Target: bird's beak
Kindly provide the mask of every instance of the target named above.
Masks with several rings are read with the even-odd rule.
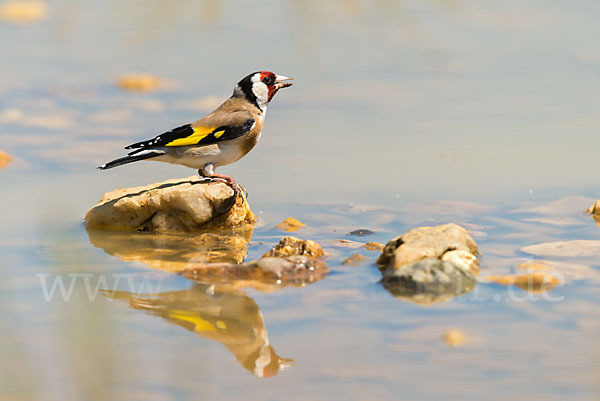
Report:
[[[276,75],[275,83],[275,87],[277,90],[283,88],[288,87],[293,85],[293,83],[291,82],[285,82],[288,81],[293,80],[293,78],[285,77],[287,76]]]

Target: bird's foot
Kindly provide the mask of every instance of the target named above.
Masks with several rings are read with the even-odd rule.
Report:
[[[241,186],[230,176],[222,174],[213,173],[210,177],[211,180],[218,182],[222,182],[227,184],[234,190],[234,194],[237,198],[238,194],[242,199],[242,204],[245,203],[246,199],[248,195],[246,189]]]

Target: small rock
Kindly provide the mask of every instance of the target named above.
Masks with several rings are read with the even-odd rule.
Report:
[[[349,232],[349,236],[350,235],[361,237],[371,235],[375,233],[374,231],[367,229],[359,229]]]
[[[442,337],[444,342],[448,345],[452,347],[458,347],[462,345],[465,341],[466,337],[462,331],[458,329],[450,329],[444,333],[443,337]]]
[[[594,204],[587,209],[586,208],[586,212],[593,215],[598,214],[600,214],[600,200],[597,200]]]
[[[363,245],[363,247],[366,249],[370,251],[377,251],[381,252],[384,248],[384,244],[379,243],[375,242],[368,242]]]
[[[133,91],[142,91],[144,92],[153,90],[157,88],[162,82],[156,77],[152,75],[148,74],[129,74],[119,78],[117,82],[117,86],[122,89]]]
[[[0,7],[0,19],[7,21],[18,23],[33,23],[44,19],[47,15],[47,5],[44,1],[28,0],[13,0],[4,3]]]
[[[224,183],[201,183],[196,176],[185,179],[170,180],[142,187],[119,189],[105,194],[98,204],[87,212],[84,219],[88,227],[94,227],[148,231],[196,231],[211,228],[220,228],[235,227],[248,223],[253,223],[255,218],[247,202],[243,202],[241,197],[235,199],[233,189]]]
[[[294,232],[298,230],[304,226],[304,224],[298,220],[292,217],[289,217],[282,222],[276,225],[276,228],[279,229],[283,230],[287,232]]]
[[[351,256],[347,258],[342,261],[343,265],[348,265],[357,266],[361,264],[367,258],[362,255],[358,254],[352,254]]]
[[[383,269],[395,269],[400,268],[405,265],[426,258],[441,258],[445,252],[456,250],[462,250],[473,254],[477,254],[477,245],[465,229],[455,224],[451,223],[435,227],[422,227],[416,228],[388,242],[376,263]]]
[[[12,157],[7,153],[1,150],[0,151],[0,169],[4,168],[5,167],[12,161]]]
[[[559,284],[571,284],[577,281],[587,280],[596,283],[600,283],[600,273],[590,266],[580,264],[549,260],[539,260],[523,262],[516,258],[517,264],[512,274],[502,275],[492,274],[488,276],[479,277],[480,282],[493,282],[505,285],[516,285],[521,282],[523,289],[536,288],[542,289],[541,284],[536,287],[537,283],[542,283],[546,289],[550,289]],[[544,285],[544,280],[542,276],[546,276],[546,282]],[[493,264],[498,266],[498,261]],[[527,282],[531,280],[531,285]],[[537,277],[533,274],[539,274]],[[504,258],[500,260],[508,260]],[[516,278],[524,277],[520,279]]]
[[[597,200],[595,203],[586,210],[591,216],[593,218],[597,225],[600,225],[600,200]]]
[[[465,293],[473,289],[475,285],[475,276],[479,270],[478,261],[474,254],[477,250],[477,246],[465,229],[455,224],[448,224],[435,227],[422,227],[411,230],[389,242],[384,248],[377,261],[382,274],[382,282],[384,287],[396,297],[408,299],[421,303],[432,303]]]
[[[542,270],[544,274],[549,274],[559,279],[559,281],[566,283],[571,283],[575,281],[588,280],[600,281],[600,273],[591,267],[586,265],[559,261],[545,260],[537,260],[534,262],[529,262],[521,263],[516,267],[521,270],[526,270],[531,273]]]
[[[250,286],[263,291],[266,286],[270,286],[269,290],[281,288],[288,286],[303,286],[321,279],[330,271],[325,263],[317,259],[305,256],[290,256],[285,258],[267,257],[242,264],[220,263],[202,264],[196,267],[185,269],[181,274],[186,278],[200,282],[212,284],[235,284],[239,287]]]
[[[311,240],[302,240],[298,238],[290,236],[284,236],[277,245],[263,255],[263,257],[284,257],[296,255],[314,257],[314,258],[323,256],[325,253],[320,245]]]
[[[502,285],[513,285],[524,290],[534,293],[544,292],[552,289],[561,283],[556,277],[542,273],[536,272],[522,275],[491,276],[486,277],[487,280]]]

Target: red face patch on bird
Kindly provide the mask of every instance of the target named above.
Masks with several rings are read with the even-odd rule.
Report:
[[[288,81],[292,79],[284,76],[278,76],[272,72],[268,71],[260,71],[260,81],[264,83],[267,87],[268,91],[268,97],[267,101],[270,102],[273,97],[279,89],[293,85],[292,83],[283,81]]]
[[[260,74],[260,81],[266,85],[268,89],[268,96],[267,101],[270,102],[272,98],[278,90],[275,88],[275,85],[276,75],[273,73],[269,71],[261,71]]]

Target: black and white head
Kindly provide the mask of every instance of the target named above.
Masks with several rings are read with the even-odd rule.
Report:
[[[233,95],[235,97],[244,97],[253,103],[264,112],[266,109],[268,104],[279,89],[294,85],[290,82],[291,78],[285,76],[277,75],[269,71],[260,71],[251,74],[242,79],[235,87]]]

